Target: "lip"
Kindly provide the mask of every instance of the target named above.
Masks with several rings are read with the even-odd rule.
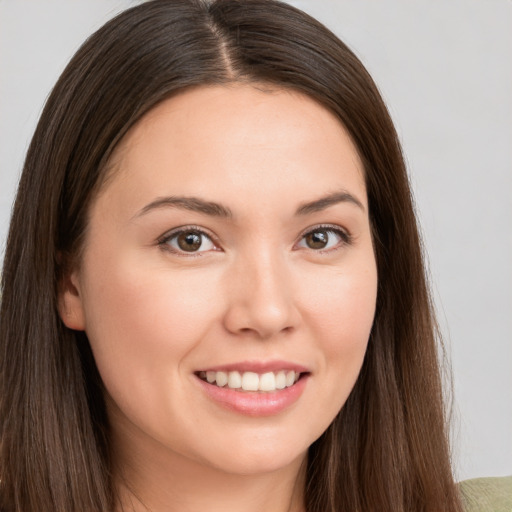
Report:
[[[233,412],[248,416],[259,417],[276,415],[284,411],[298,401],[304,391],[310,376],[310,373],[304,373],[296,383],[289,387],[283,389],[270,392],[257,392],[239,391],[226,387],[219,387],[214,384],[211,384],[201,379],[195,374],[196,380],[208,398],[223,408]]]
[[[198,371],[196,373],[200,371],[223,371],[227,372],[231,371],[250,372],[261,374],[268,372],[285,371],[290,371],[292,370],[298,373],[310,373],[310,371],[307,367],[286,361],[282,360],[273,360],[268,362],[258,361],[243,361],[235,363],[202,368]]]

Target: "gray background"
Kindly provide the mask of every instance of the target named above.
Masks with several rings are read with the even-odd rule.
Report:
[[[376,2],[368,0],[296,0],[290,2],[319,18],[355,50],[379,85],[399,132],[410,169],[432,277],[434,295],[453,371],[455,396],[452,441],[457,478],[512,474],[512,202],[512,2],[508,0],[449,0],[442,2],[395,0]],[[62,69],[83,40],[115,13],[137,2],[125,0],[0,0],[0,254],[3,254],[11,205],[25,152],[43,104]]]

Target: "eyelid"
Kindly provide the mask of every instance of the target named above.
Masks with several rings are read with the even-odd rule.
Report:
[[[201,234],[210,240],[215,247],[215,250],[221,250],[220,245],[216,236],[204,228],[194,225],[182,225],[174,228],[164,233],[164,234],[157,238],[156,242],[158,246],[167,251],[171,252],[180,256],[193,257],[201,256],[205,253],[211,251],[201,251],[188,253],[185,251],[178,251],[171,247],[168,243],[171,239],[184,232],[192,231]]]
[[[338,249],[343,246],[351,245],[353,241],[353,237],[347,229],[335,224],[319,224],[310,227],[303,231],[299,238],[298,242],[294,245],[296,245],[301,241],[309,234],[313,232],[322,230],[334,232],[341,237],[342,241],[339,245],[333,248],[325,249],[320,249],[316,250],[312,249],[308,249],[316,253],[320,253],[334,251]]]
[[[222,250],[217,237],[210,231],[196,225],[184,225],[173,228],[162,235],[155,240],[159,246],[168,251],[181,256],[192,257],[196,257],[200,256],[209,251],[189,252],[176,250],[168,244],[169,240],[183,232],[192,231],[196,232],[208,238],[212,243],[217,251]],[[342,240],[340,244],[333,248],[325,249],[311,250],[316,253],[320,253],[334,251],[343,246],[352,244],[353,238],[347,229],[335,224],[319,224],[307,228],[300,234],[298,242],[294,243],[294,247],[310,233],[321,230],[330,231],[336,233]]]

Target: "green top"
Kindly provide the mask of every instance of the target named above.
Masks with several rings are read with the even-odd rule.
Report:
[[[464,481],[459,484],[465,508],[465,512],[512,512],[512,475],[505,477],[496,477],[478,478]]]

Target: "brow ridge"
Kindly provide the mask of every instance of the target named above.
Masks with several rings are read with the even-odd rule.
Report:
[[[200,198],[189,196],[169,196],[165,197],[159,197],[144,207],[137,215],[137,217],[144,215],[153,210],[167,207],[171,207],[189,210],[215,217],[229,218],[233,217],[232,211],[227,207],[221,204],[210,201],[206,201]],[[364,211],[365,209],[362,203],[353,195],[346,191],[338,191],[313,201],[301,204],[296,211],[296,215],[306,215],[324,210],[336,204],[347,202],[355,205]]]
[[[313,201],[301,204],[295,213],[298,215],[306,215],[324,210],[338,203],[351,203],[365,211],[365,208],[360,200],[353,195],[346,191],[342,190],[343,191],[338,191]]]
[[[144,207],[137,215],[138,216],[144,215],[153,210],[167,207],[171,207],[189,210],[211,216],[228,218],[232,217],[232,213],[230,209],[218,203],[204,200],[196,197],[182,196],[170,196],[166,197],[161,197],[156,199]]]

